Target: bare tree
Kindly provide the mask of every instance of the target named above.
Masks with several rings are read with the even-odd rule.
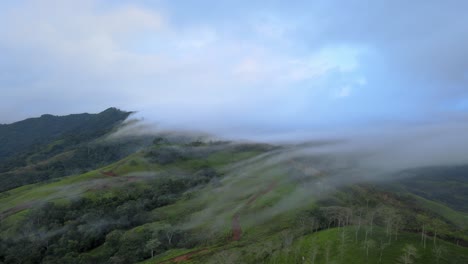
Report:
[[[329,241],[327,241],[325,251],[325,263],[328,264],[330,263],[330,256],[331,246],[331,242]]]
[[[315,217],[311,217],[310,219],[309,217],[309,222],[312,232],[314,232],[315,230],[315,233],[317,228],[318,230],[318,222],[316,218]]]
[[[412,245],[411,244],[407,244],[403,249],[403,253],[398,260],[399,260],[399,263],[406,264],[412,264],[418,256],[417,255],[417,249]]]
[[[426,247],[426,242],[427,234],[426,236],[427,229],[427,225],[430,221],[430,219],[424,215],[418,215],[417,218],[417,222],[422,226],[421,231],[421,243],[423,246],[425,250]]]
[[[349,218],[347,217],[350,213],[351,212],[349,208],[337,206],[331,206],[329,207],[321,208],[325,217],[327,218],[328,222],[328,229],[331,227],[332,223],[336,223],[334,224],[339,227],[344,225],[348,223],[344,222]]]
[[[361,228],[362,218],[362,213],[363,209],[361,208],[359,208],[355,211],[357,211],[357,218],[354,219],[355,238],[355,241],[358,242],[358,235]]]
[[[289,230],[283,230],[281,233],[282,243],[282,247],[285,248],[289,248],[292,244],[294,238],[292,234]]]
[[[237,253],[228,251],[226,250],[222,250],[214,255],[214,259],[210,263],[229,264],[239,263],[239,256]]]
[[[438,219],[433,219],[431,223],[431,226],[434,234],[433,239],[433,246],[436,247],[436,241],[438,232],[442,231],[446,226],[446,224]]]
[[[367,214],[368,215],[367,219],[368,217],[368,222],[370,226],[370,231],[369,229],[371,236],[373,232],[374,219],[375,217],[375,211],[372,211]]]
[[[364,247],[366,252],[366,260],[368,260],[369,252],[370,249],[375,247],[376,244],[374,240],[370,239],[366,241],[363,244]]]
[[[382,240],[381,239],[378,249],[379,247],[379,263],[381,263],[384,249],[389,245],[389,244],[385,242]]]
[[[343,258],[344,256],[345,249],[346,243],[347,241],[348,243],[349,239],[345,232],[344,231],[344,227],[343,229],[340,236],[340,245],[339,249],[340,257]]]
[[[168,241],[169,246],[173,245],[172,244],[172,239],[174,235],[175,232],[174,231],[172,228],[169,228],[164,231],[166,237]]]
[[[311,255],[311,264],[315,264],[316,257],[318,253],[319,249],[319,248],[320,247],[316,246],[312,248]]]
[[[421,235],[421,242],[424,246],[425,249],[425,240],[424,242],[425,238],[425,224],[422,224]]]
[[[437,264],[439,263],[441,258],[442,258],[443,253],[445,252],[445,247],[444,249],[441,245],[438,245],[434,246],[434,247],[432,251],[433,254]]]
[[[300,227],[301,232],[306,233],[306,231],[309,225],[310,217],[306,215],[300,215],[297,221]]]
[[[395,236],[395,241],[399,240],[398,239],[398,235],[402,225],[403,221],[403,219],[401,215],[397,214],[395,214],[393,218],[393,225]]]
[[[391,243],[392,235],[396,211],[395,209],[388,207],[384,207],[384,208],[380,210],[381,217],[385,218],[384,219],[385,226],[386,230],[386,234],[388,238],[388,243]]]
[[[151,252],[151,258],[155,257],[154,256],[154,253],[159,246],[161,245],[160,241],[156,238],[153,238],[146,243],[145,248]]]

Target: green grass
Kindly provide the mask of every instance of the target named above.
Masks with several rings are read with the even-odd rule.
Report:
[[[418,205],[424,208],[430,209],[431,211],[436,212],[441,216],[461,228],[468,228],[468,214],[456,211],[440,203],[426,199],[416,195],[411,195],[411,197],[415,199]]]
[[[393,239],[382,251],[382,260],[380,261],[380,251],[379,247],[381,243],[388,243],[388,238],[382,228],[374,228],[373,234],[368,236],[368,241],[372,240],[375,244],[369,248],[369,255],[366,254],[366,248],[364,242],[364,230],[360,231],[357,243],[354,236],[354,227],[347,227],[343,229],[339,228],[335,228],[319,232],[296,239],[290,249],[282,249],[275,252],[269,257],[267,263],[302,263],[303,258],[307,263],[311,263],[313,250],[316,249],[317,253],[315,263],[397,263],[399,258],[403,253],[403,248],[409,244],[413,245],[417,250],[417,256],[414,263],[436,263],[436,258],[433,251],[432,239],[427,242],[426,248],[421,244],[421,240],[419,234],[403,233],[399,235],[398,240]],[[467,263],[468,259],[468,250],[466,249],[444,241],[436,240],[436,244],[444,250],[440,263]],[[343,231],[345,239],[341,240]]]
[[[66,197],[70,197],[82,194],[87,189],[81,189],[80,183],[96,179],[103,178],[98,171],[92,171],[84,174],[69,176],[50,182],[27,185],[8,191],[6,196],[0,199],[0,211],[5,211],[11,208],[22,205],[33,205],[39,202],[41,202],[60,199]]]
[[[372,235],[368,234],[369,248],[369,254],[366,253],[364,227],[359,232],[358,241],[355,240],[355,230],[353,226],[343,228],[334,228],[298,237],[288,241],[288,235],[287,231],[262,237],[250,243],[240,244],[234,243],[218,248],[208,255],[202,256],[194,256],[191,263],[269,263],[274,264],[287,263],[313,263],[319,264],[324,263],[377,263],[388,264],[399,263],[399,259],[406,245],[412,245],[416,248],[417,254],[414,263],[468,263],[468,249],[437,239],[435,244],[442,249],[441,259],[437,262],[432,239],[428,240],[424,249],[419,235],[411,233],[401,233],[396,241],[394,236],[390,244],[383,228],[374,228]],[[380,261],[380,244],[388,243],[382,250],[382,257]],[[219,261],[220,254],[226,258],[224,262]],[[316,251],[314,263],[312,259],[314,251]],[[342,238],[344,232],[344,241]]]

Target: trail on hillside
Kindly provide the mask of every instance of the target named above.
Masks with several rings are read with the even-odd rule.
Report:
[[[205,253],[209,251],[207,248],[203,248],[205,249],[201,249],[193,251],[177,256],[170,259],[159,262],[159,264],[170,263],[175,263],[184,261],[188,261],[193,256],[200,253]]]
[[[114,166],[113,166],[111,170],[107,171],[100,170],[102,171],[99,172],[103,175],[111,177],[115,177],[119,176],[115,171],[124,164],[125,164],[125,161],[120,161]]]
[[[252,195],[247,201],[242,208],[235,212],[232,218],[232,226],[231,228],[232,232],[232,236],[231,240],[236,241],[240,240],[242,235],[242,228],[240,224],[240,216],[242,211],[248,209],[250,205],[251,205],[259,198],[265,195],[271,191],[276,187],[277,183],[276,181],[269,185],[264,189]],[[320,171],[311,167],[312,166],[302,164],[299,162],[292,159],[289,162],[290,165],[300,171],[309,176],[314,175],[321,175]]]
[[[242,233],[242,228],[240,224],[240,215],[241,211],[245,210],[259,198],[264,195],[268,193],[274,189],[277,183],[273,182],[263,190],[251,196],[244,205],[244,206],[235,213],[232,218],[232,241],[238,241],[241,239]]]
[[[241,211],[248,209],[249,206],[254,203],[257,199],[273,190],[276,186],[277,182],[273,182],[264,189],[257,193],[253,195],[244,203],[243,207],[234,214],[232,218],[232,236],[231,241],[240,241],[242,234],[242,228],[240,224],[240,219]],[[208,248],[204,248],[183,254],[161,262],[158,264],[169,263],[174,263],[186,261],[190,260],[191,257],[197,254],[202,253],[208,252]]]
[[[100,173],[106,176],[113,177],[119,176],[117,174],[112,171],[101,171]]]
[[[29,209],[33,207],[33,204],[31,203],[28,203],[19,205],[16,206],[11,208],[4,211],[0,213],[0,221],[12,215],[20,212],[24,210]]]
[[[242,233],[242,229],[240,223],[240,218],[239,213],[235,213],[233,217],[232,218],[232,241],[236,241],[240,240]]]

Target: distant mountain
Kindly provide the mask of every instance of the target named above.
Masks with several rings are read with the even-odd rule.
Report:
[[[42,115],[38,118],[32,118],[6,125],[0,125],[0,191],[6,190],[32,183],[40,182],[72,174],[84,172],[120,159],[134,152],[142,142],[131,141],[115,143],[96,143],[98,139],[109,133],[125,120],[133,112],[127,112],[114,108],[110,108],[98,114],[76,114],[65,116]]]
[[[72,133],[78,140],[98,137],[110,131],[114,126],[127,118],[131,113],[114,108],[110,108],[98,114],[90,114],[86,113],[63,116],[43,115],[37,118],[31,118],[10,124],[0,125],[0,162],[26,151],[30,148],[49,144],[53,141],[70,136]]]

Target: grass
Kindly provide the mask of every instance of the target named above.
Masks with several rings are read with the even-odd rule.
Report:
[[[390,243],[385,246],[382,251],[382,258],[380,261],[380,245],[388,243],[387,237],[384,230],[380,228],[375,228],[373,234],[368,236],[368,241],[372,241],[369,248],[369,253],[367,256],[364,235],[364,231],[360,230],[358,242],[354,238],[354,227],[348,227],[344,228],[335,228],[300,237],[294,241],[291,248],[278,250],[271,255],[265,263],[301,263],[303,259],[308,263],[312,263],[313,253],[316,249],[315,263],[382,263],[384,264],[397,263],[406,245],[413,245],[417,251],[417,256],[414,263],[436,263],[436,257],[430,240],[424,249],[419,235],[410,233],[402,233],[397,240],[393,239]],[[436,244],[441,247],[443,252],[439,263],[467,263],[468,259],[468,250],[447,242],[437,239]],[[344,240],[341,238],[344,231]]]
[[[440,203],[432,201],[416,195],[411,195],[411,197],[416,200],[417,204],[422,207],[427,208],[434,212],[437,212],[438,214],[459,227],[464,229],[468,228],[468,214],[456,211]]]
[[[103,178],[98,171],[93,171],[79,175],[75,175],[61,178],[61,179],[50,182],[27,185],[8,191],[6,196],[0,199],[0,211],[5,211],[11,208],[24,204],[29,204],[33,205],[38,202],[42,202],[46,201],[55,200],[65,197],[70,197],[73,195],[79,195],[87,190],[72,187],[79,187],[80,183],[96,179]]]

